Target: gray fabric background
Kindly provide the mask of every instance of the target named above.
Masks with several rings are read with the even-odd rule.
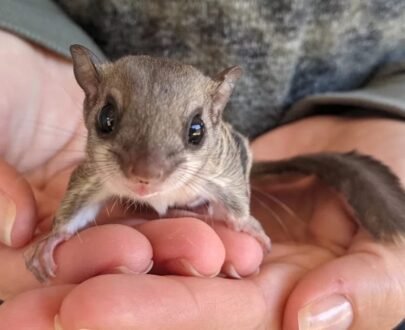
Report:
[[[77,25],[73,23],[60,7],[55,4],[50,0],[0,0],[0,28],[11,31],[29,40],[45,47],[65,57],[70,59],[69,46],[74,43],[80,43],[94,50],[99,56],[103,57],[103,54],[94,41]]]
[[[286,111],[297,102],[310,95],[352,90],[364,86],[381,67],[405,59],[405,0],[215,0],[199,1],[173,0],[57,0],[76,21],[92,36],[109,57],[114,58],[127,54],[149,54],[159,56],[166,56],[196,65],[204,72],[212,74],[230,65],[238,64],[244,67],[245,73],[237,87],[226,112],[226,118],[244,133],[253,137],[279,124]]]
[[[213,74],[230,65],[238,64],[244,67],[245,73],[237,87],[225,114],[226,118],[245,134],[254,137],[276,126],[315,112],[331,111],[331,103],[340,106],[334,108],[337,112],[353,105],[366,110],[364,114],[370,114],[369,108],[381,110],[380,114],[393,114],[399,118],[405,114],[403,76],[391,77],[392,73],[399,72],[397,64],[405,60],[405,0],[342,0],[338,1],[320,0],[209,0],[205,1],[167,0],[56,0],[79,25],[74,24],[52,0],[0,0],[0,28],[7,29],[69,58],[68,46],[73,43],[81,43],[92,49],[102,57],[102,53],[96,44],[112,59],[127,54],[148,54],[175,58],[195,65],[208,74]],[[379,87],[369,85],[370,80],[379,70],[388,66],[395,67]],[[96,42],[91,39],[84,31],[90,34]]]

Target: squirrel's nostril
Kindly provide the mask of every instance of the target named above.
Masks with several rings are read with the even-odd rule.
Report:
[[[149,180],[142,178],[136,177],[135,175],[134,179],[140,183],[143,184],[147,185],[149,184]]]

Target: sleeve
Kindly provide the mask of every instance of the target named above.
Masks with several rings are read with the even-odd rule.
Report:
[[[0,28],[11,32],[39,45],[51,50],[64,57],[70,59],[69,45],[78,43],[90,48],[100,57],[104,59],[104,56],[99,48],[89,36],[77,25],[54,3],[50,0],[0,0]]]
[[[344,92],[335,92],[309,96],[299,101],[286,111],[280,123],[284,124],[309,116],[327,114],[357,116],[377,116],[401,119],[405,119],[405,63],[399,63],[385,68],[371,80],[362,88],[355,90]]]

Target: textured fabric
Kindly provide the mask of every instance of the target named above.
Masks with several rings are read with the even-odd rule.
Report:
[[[365,87],[348,92],[342,93],[328,93],[316,95],[305,98],[294,105],[284,114],[281,123],[286,123],[308,116],[315,114],[326,114],[331,113],[335,114],[360,115],[388,116],[400,119],[405,119],[405,74],[399,66],[394,73],[379,76],[368,83]]]
[[[225,117],[244,133],[253,137],[277,125],[289,107],[304,98],[311,95],[352,90],[363,86],[376,71],[386,64],[405,59],[405,1],[399,0],[217,0],[198,1],[154,0],[143,1],[136,0],[57,0],[70,14],[96,41],[109,57],[115,58],[130,53],[145,53],[158,56],[166,56],[193,64],[208,74],[213,74],[230,65],[240,64],[246,71],[236,88]]]
[[[316,113],[323,113],[335,104],[336,113],[344,113],[351,106],[359,106],[368,115],[371,108],[381,110],[380,114],[395,114],[402,118],[404,112],[402,78],[396,76],[395,83],[381,82],[380,87],[371,86],[361,89],[375,72],[387,64],[395,63],[405,58],[405,26],[402,22],[405,18],[405,2],[396,0],[347,0],[337,1],[303,0],[241,1],[209,0],[204,2],[160,0],[141,1],[121,0],[100,1],[96,0],[57,0],[70,14],[97,42],[106,53],[112,58],[131,53],[146,53],[159,56],[167,56],[197,65],[204,72],[212,74],[234,63],[244,66],[245,74],[238,84],[226,113],[226,118],[245,134],[254,137],[280,124]],[[60,8],[49,0],[0,0],[0,26],[48,48],[68,58],[68,46],[73,43],[80,43],[92,48],[100,57],[100,52],[90,38],[64,14]],[[347,94],[336,92],[351,91]]]
[[[0,28],[11,31],[29,40],[47,48],[67,58],[70,58],[69,47],[72,43],[80,43],[89,47],[95,51],[99,56],[103,56],[97,45],[91,39],[80,27],[73,23],[69,17],[54,3],[50,0],[0,0]]]

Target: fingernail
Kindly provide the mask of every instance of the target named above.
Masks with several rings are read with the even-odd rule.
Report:
[[[115,267],[112,271],[113,273],[128,274],[145,274],[149,272],[152,268],[154,264],[152,259],[149,264],[145,269],[144,271],[136,272],[130,269],[126,266],[119,266]]]
[[[4,192],[0,192],[0,241],[6,245],[11,246],[11,237],[13,226],[15,221],[16,213],[16,205]]]
[[[60,319],[58,313],[56,316],[55,314],[54,321],[54,330],[63,330],[63,329],[60,323]]]
[[[300,310],[298,314],[299,330],[344,330],[349,328],[353,320],[353,311],[350,302],[342,295],[335,294],[316,301],[305,306]]]
[[[225,262],[222,268],[222,272],[228,276],[228,277],[236,279],[241,279],[241,277],[239,273],[238,273],[233,265],[234,264],[228,263],[230,262]]]
[[[202,274],[196,270],[194,266],[186,259],[182,258],[180,258],[176,259],[170,260],[166,262],[166,267],[171,270],[181,274],[184,275],[199,277],[213,277],[217,275],[217,273],[213,274],[206,275]]]

